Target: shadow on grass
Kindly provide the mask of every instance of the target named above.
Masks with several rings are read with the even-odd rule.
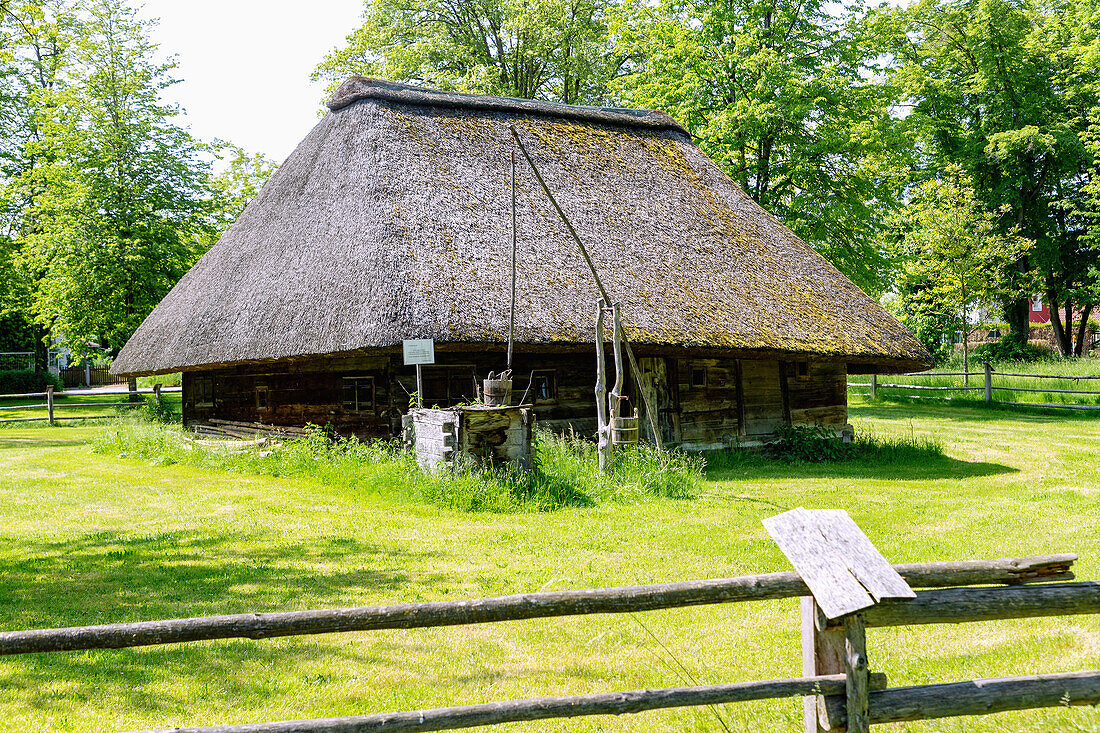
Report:
[[[24,435],[10,436],[5,436],[0,429],[0,450],[32,447],[36,448],[69,447],[88,444],[87,435],[75,436],[71,438],[41,437]]]
[[[424,566],[436,553],[397,550],[344,537],[323,538],[305,542],[277,541],[266,535],[207,535],[191,532],[170,532],[137,537],[110,532],[57,542],[0,541],[0,558],[7,558],[0,580],[0,614],[6,630],[85,625],[219,614],[301,609],[301,599],[308,598],[311,606],[356,605],[361,598],[401,587],[410,581],[407,568]],[[418,587],[443,582],[446,575],[417,576]]]
[[[1018,469],[996,463],[963,461],[946,456],[917,456],[896,458],[869,456],[858,456],[838,461],[806,462],[792,462],[751,454],[724,453],[708,458],[707,479],[716,481],[731,480],[743,481],[810,478],[855,478],[888,481],[914,481],[944,479],[958,479],[1016,473]]]
[[[1010,420],[1033,424],[1046,424],[1070,421],[1088,421],[1097,419],[1099,411],[1092,411],[1051,408],[1038,408],[997,405],[987,405],[983,402],[971,400],[933,403],[891,397],[877,402],[850,403],[848,409],[849,418],[863,417],[886,420],[903,420],[920,417],[970,422],[986,422]]]
[[[414,580],[407,569],[429,566],[436,552],[408,552],[339,536],[299,542],[262,535],[207,535],[190,532],[169,532],[137,537],[108,532],[57,542],[0,541],[4,570],[0,578],[0,617],[4,630],[64,627],[224,614],[394,603],[397,589]],[[261,707],[277,690],[271,680],[286,679],[286,670],[318,671],[342,655],[353,655],[355,665],[398,666],[409,644],[377,636],[354,649],[322,643],[323,637],[304,637],[286,640],[226,641],[133,649],[22,655],[0,658],[0,689],[41,711],[70,709],[74,702],[116,700],[124,709],[185,720],[196,707],[195,691]],[[450,576],[429,573],[414,578],[418,588],[445,583]]]

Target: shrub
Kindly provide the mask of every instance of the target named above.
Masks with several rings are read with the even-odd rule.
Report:
[[[771,440],[765,445],[765,454],[771,457],[791,461],[811,462],[839,460],[847,456],[847,445],[838,438],[834,430],[818,423],[817,425],[783,425],[776,429]]]
[[[944,455],[942,446],[934,440],[912,436],[892,438],[859,433],[848,443],[842,442],[831,428],[819,424],[810,426],[798,425],[782,426],[773,433],[773,440],[766,445],[761,456],[742,451],[721,451],[708,455],[706,461],[707,469],[713,471],[735,470],[745,465],[768,459],[795,463],[836,462],[850,460],[889,464],[938,458]]]
[[[992,362],[1015,361],[1033,361],[1050,355],[1047,351],[1022,341],[1010,335],[1006,335],[996,342],[980,345],[973,352],[974,357],[980,360]]]
[[[63,389],[63,384],[58,376],[45,372],[37,372],[29,370],[5,370],[0,372],[0,394],[14,394],[38,392],[44,392],[49,384],[59,391]]]

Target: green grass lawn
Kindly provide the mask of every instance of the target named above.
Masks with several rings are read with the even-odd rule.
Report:
[[[463,513],[401,498],[401,493],[367,494],[310,480],[250,475],[94,455],[87,444],[101,427],[0,428],[0,628],[23,629],[228,613],[467,598],[548,589],[594,587],[737,575],[790,569],[759,521],[794,506],[846,509],[888,558],[899,563],[1077,551],[1079,578],[1100,580],[1100,420],[1074,416],[1023,415],[950,406],[853,404],[855,428],[884,436],[934,437],[944,445],[946,456],[911,461],[791,465],[757,459],[711,475],[694,500],[659,499],[526,513]],[[800,675],[798,602],[792,600],[619,615],[540,620],[429,630],[355,633],[258,641],[224,641],[141,649],[0,658],[0,719],[5,730],[103,731],[336,716],[520,698]],[[871,665],[899,685],[993,676],[1100,668],[1100,617],[1069,618],[868,631]],[[733,730],[801,731],[801,701],[793,700],[502,726],[501,731],[708,731]],[[1100,731],[1100,709],[1050,710],[887,726],[892,731]]]

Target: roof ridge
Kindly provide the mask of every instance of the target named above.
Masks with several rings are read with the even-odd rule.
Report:
[[[690,133],[666,112],[625,108],[570,105],[546,101],[450,92],[393,82],[373,77],[353,76],[342,83],[326,105],[334,112],[363,99],[376,99],[403,104],[488,111],[513,112],[659,130],[672,130],[690,137]]]

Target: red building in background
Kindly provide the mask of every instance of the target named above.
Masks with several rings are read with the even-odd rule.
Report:
[[[1029,313],[1029,322],[1035,324],[1047,324],[1051,322],[1050,313],[1047,305],[1042,300],[1041,296],[1033,296],[1030,302]]]

